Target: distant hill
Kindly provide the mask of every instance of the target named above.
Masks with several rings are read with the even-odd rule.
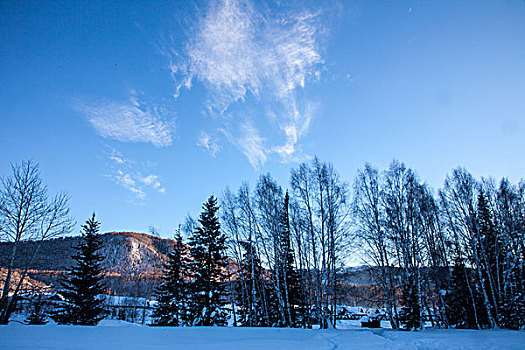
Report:
[[[112,232],[101,235],[103,246],[101,253],[105,258],[103,262],[107,274],[106,283],[112,292],[118,294],[141,294],[150,295],[159,282],[159,278],[164,263],[175,242],[171,239],[165,239],[146,234],[129,232]],[[71,258],[75,251],[74,247],[80,243],[81,236],[75,236],[48,240],[42,242],[30,266],[29,277],[55,287],[58,278],[76,262]],[[24,241],[18,246],[19,252],[15,261],[15,268],[21,269],[27,266],[37,247],[37,243],[32,241]],[[10,253],[12,249],[12,243],[0,243],[0,267],[8,267]]]
[[[172,239],[164,239],[146,234],[129,232],[112,232],[101,235],[103,246],[101,253],[105,258],[103,265],[109,273],[126,274],[135,274],[139,273],[154,274],[160,271],[174,243]],[[74,247],[80,243],[81,236],[75,236],[53,239],[42,242],[39,250],[30,266],[32,270],[51,271],[64,271],[73,265],[74,261],[71,257],[75,251]],[[18,258],[15,262],[15,268],[24,268],[36,249],[38,243],[31,241],[20,242]],[[0,266],[6,267],[12,247],[12,243],[0,243]]]
[[[163,266],[175,242],[173,239],[166,239],[142,233],[126,232],[111,232],[100,235],[103,243],[102,253],[105,258],[103,264],[106,270],[106,276],[105,281],[111,293],[119,295],[140,296],[150,297],[154,292],[155,287],[159,284]],[[43,241],[30,267],[29,277],[37,282],[44,283],[52,288],[58,285],[58,280],[75,262],[71,257],[75,252],[74,247],[80,243],[81,236],[74,236]],[[339,274],[339,280],[341,284],[340,296],[347,300],[360,300],[364,297],[374,299],[374,274],[375,267],[345,267]],[[24,268],[28,265],[28,261],[37,247],[37,243],[30,241],[20,242],[18,258],[15,262],[15,268]],[[12,247],[12,243],[0,243],[0,268],[8,265],[8,261]]]
[[[341,269],[338,274],[339,281],[350,284],[357,285],[373,285],[376,283],[374,278],[374,274],[377,268],[370,266],[359,266],[357,267],[346,267]]]

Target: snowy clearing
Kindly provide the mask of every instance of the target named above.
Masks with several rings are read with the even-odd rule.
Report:
[[[481,331],[465,330],[426,330],[422,332],[401,332],[384,329],[375,330],[358,328],[339,330],[319,330],[260,328],[238,328],[226,327],[218,328],[196,327],[190,328],[148,327],[117,321],[107,320],[96,327],[47,325],[43,326],[27,326],[15,323],[5,326],[0,326],[0,342],[2,348],[15,349],[168,349],[178,348],[186,350],[193,349],[321,349],[389,349],[409,350],[414,349],[525,349],[525,331],[492,330]]]

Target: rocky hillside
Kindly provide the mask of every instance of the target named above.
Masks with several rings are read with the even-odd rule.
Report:
[[[170,239],[165,239],[145,234],[126,232],[112,232],[101,235],[103,246],[101,253],[106,259],[102,262],[108,273],[121,274],[154,274],[159,272],[174,242]],[[71,257],[75,252],[74,248],[81,241],[79,236],[54,239],[42,242],[38,251],[36,242],[29,241],[20,243],[18,258],[15,262],[15,268],[23,268],[27,266],[32,255],[37,252],[30,266],[31,270],[50,271],[63,271],[73,265],[74,261]],[[0,266],[7,266],[13,243],[0,243]]]
[[[146,234],[127,232],[112,232],[101,235],[103,245],[102,254],[105,258],[103,264],[106,270],[105,282],[110,292],[118,295],[141,296],[151,296],[160,281],[162,267],[175,242],[171,239],[165,239]],[[18,258],[15,262],[15,268],[22,269],[28,266],[30,258],[36,250],[36,254],[30,265],[29,277],[34,280],[33,284],[38,282],[54,288],[58,285],[58,281],[68,268],[76,262],[70,257],[75,253],[74,247],[80,243],[80,236],[75,236],[43,241],[37,252],[37,243],[28,241],[20,243]],[[362,299],[365,294],[367,299],[374,299],[374,289],[370,286],[374,284],[373,276],[375,268],[371,267],[355,267],[343,269],[340,273],[339,278],[341,284],[340,297],[349,301]],[[7,266],[12,247],[12,243],[0,243],[0,268]]]
[[[103,265],[106,270],[106,284],[111,292],[122,295],[151,295],[159,282],[159,278],[163,265],[174,243],[172,239],[164,239],[146,234],[127,232],[112,232],[101,235],[103,246],[101,252],[104,257]],[[75,262],[71,257],[75,252],[74,247],[80,243],[80,236],[54,239],[42,242],[39,248],[36,242],[29,241],[20,243],[15,268],[22,269],[30,267],[29,276],[36,281],[42,282],[53,288],[58,285],[58,280]],[[7,267],[9,258],[12,248],[12,243],[0,243],[0,267]],[[34,254],[34,260],[30,261]]]

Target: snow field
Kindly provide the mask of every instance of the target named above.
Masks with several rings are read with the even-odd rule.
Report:
[[[476,331],[472,330],[427,330],[420,332],[403,332],[384,329],[373,329],[355,328],[336,330],[320,330],[261,328],[205,327],[180,328],[176,327],[147,327],[120,321],[106,320],[96,327],[80,326],[59,326],[55,325],[29,326],[13,323],[7,326],[0,326],[0,344],[2,348],[13,349],[112,349],[141,349],[181,349],[185,350],[196,349],[271,349],[389,349],[408,350],[445,349],[480,350],[489,349],[525,349],[525,331],[493,330]]]

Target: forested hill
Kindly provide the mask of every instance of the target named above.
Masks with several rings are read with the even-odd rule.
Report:
[[[103,244],[102,254],[105,258],[103,265],[107,272],[118,274],[149,274],[154,275],[160,273],[163,265],[175,241],[142,233],[126,232],[111,232],[100,235]],[[74,247],[80,243],[80,236],[68,237],[53,239],[42,242],[35,258],[29,267],[33,270],[46,271],[64,271],[74,264],[72,256],[75,252]],[[371,267],[360,267],[358,268],[346,268],[340,271],[340,277],[342,282],[359,285],[367,285],[374,284],[372,275],[375,269]],[[37,242],[31,241],[24,241],[19,243],[20,254],[17,254],[18,258],[15,262],[15,268],[24,268],[28,265],[28,261],[37,247]],[[13,243],[0,243],[0,267],[7,267]]]
[[[147,234],[128,232],[112,232],[101,235],[103,245],[102,254],[105,258],[103,262],[106,272],[105,282],[111,292],[120,295],[151,296],[155,288],[159,284],[163,265],[175,242],[171,239],[165,239]],[[37,281],[53,287],[57,287],[57,281],[64,272],[76,262],[71,258],[75,251],[74,247],[79,244],[81,236],[74,236],[43,241],[33,261],[29,266],[30,270],[29,276]],[[371,298],[373,293],[369,286],[374,284],[372,275],[377,268],[344,268],[339,274],[340,282],[349,287],[340,289],[341,298],[351,300],[355,299],[360,300],[364,296]],[[20,254],[15,262],[15,268],[25,268],[37,245],[35,241],[24,241],[19,243]],[[12,243],[0,243],[0,268],[8,266]],[[353,290],[347,290],[352,286]]]
[[[103,245],[102,254],[105,258],[103,264],[107,272],[119,274],[155,274],[159,272],[174,242],[170,239],[165,239],[146,234],[127,232],[112,232],[101,235]],[[38,244],[42,244],[29,268],[33,270],[50,271],[63,271],[74,264],[72,256],[75,252],[74,247],[79,244],[81,237],[75,236],[48,240],[40,243],[32,241],[19,242],[20,254],[16,254],[18,258],[15,262],[15,268],[25,268],[28,264],[28,259],[30,259]],[[0,243],[0,266],[5,268],[8,264],[13,243]]]

